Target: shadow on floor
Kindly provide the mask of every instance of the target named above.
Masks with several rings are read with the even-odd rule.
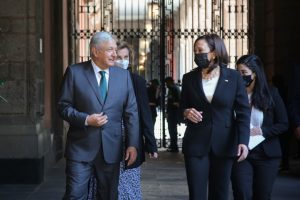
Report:
[[[180,153],[170,153],[162,150],[160,153],[158,160],[147,160],[147,162],[143,164],[142,171],[142,184],[143,200],[188,200],[188,191],[184,166],[183,155]],[[0,200],[61,200],[64,192],[65,182],[64,168],[65,164],[63,159],[50,170],[42,184],[38,185],[0,185]],[[300,160],[291,160],[291,170],[279,174],[276,180],[273,191],[272,200],[300,200]]]

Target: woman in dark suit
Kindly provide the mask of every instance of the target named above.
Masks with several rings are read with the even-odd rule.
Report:
[[[238,163],[234,163],[232,174],[232,185],[235,200],[249,200],[253,199],[258,200],[267,200],[271,199],[272,188],[278,171],[281,157],[281,149],[279,139],[279,135],[288,129],[288,119],[286,110],[282,99],[279,94],[277,89],[273,87],[268,87],[261,60],[255,55],[243,55],[237,62],[237,69],[242,74],[248,95],[251,108],[250,135],[251,135],[249,145],[250,151],[247,159]],[[252,143],[255,139],[261,137],[263,141],[255,146]]]
[[[183,76],[181,99],[181,107],[187,126],[183,140],[183,150],[185,161],[190,200],[202,200],[207,199],[207,188],[208,182],[208,199],[213,200],[224,200],[228,199],[229,184],[232,165],[236,156],[240,162],[247,157],[248,151],[247,145],[249,140],[250,109],[243,81],[239,73],[235,70],[227,68],[228,56],[223,40],[215,34],[209,34],[197,38],[194,44],[195,62],[199,67]]]

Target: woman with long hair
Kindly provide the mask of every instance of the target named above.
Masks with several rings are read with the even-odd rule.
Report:
[[[282,99],[275,87],[269,87],[265,75],[262,61],[257,55],[244,55],[238,59],[236,65],[243,78],[247,93],[251,110],[249,154],[246,160],[238,163],[234,163],[232,171],[232,185],[235,200],[248,200],[252,199],[259,200],[269,200],[271,197],[272,188],[277,174],[278,173],[281,156],[281,149],[279,139],[279,135],[285,132],[288,128],[288,119],[286,109]]]

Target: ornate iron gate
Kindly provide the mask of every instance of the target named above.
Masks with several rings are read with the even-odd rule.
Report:
[[[89,59],[89,40],[94,32],[103,30],[108,31],[116,35],[118,39],[126,41],[132,45],[134,52],[134,58],[132,62],[133,70],[149,81],[156,78],[161,80],[161,86],[162,96],[165,96],[164,77],[172,76],[176,82],[181,79],[182,75],[194,68],[193,57],[193,43],[197,36],[212,32],[220,35],[224,40],[229,52],[230,60],[230,67],[234,67],[235,62],[239,56],[248,53],[248,0],[69,0],[71,21],[71,25],[70,46],[72,50],[71,58],[72,62],[80,62]],[[166,146],[165,127],[164,101],[162,99],[160,120],[157,120],[158,134],[160,146]],[[182,130],[178,131],[183,135]]]

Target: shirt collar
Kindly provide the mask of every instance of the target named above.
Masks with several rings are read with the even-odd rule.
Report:
[[[95,74],[99,74],[100,71],[105,71],[108,76],[109,74],[109,68],[108,68],[104,70],[100,69],[100,66],[99,68],[91,58],[91,63],[93,67],[93,69],[95,73]]]

